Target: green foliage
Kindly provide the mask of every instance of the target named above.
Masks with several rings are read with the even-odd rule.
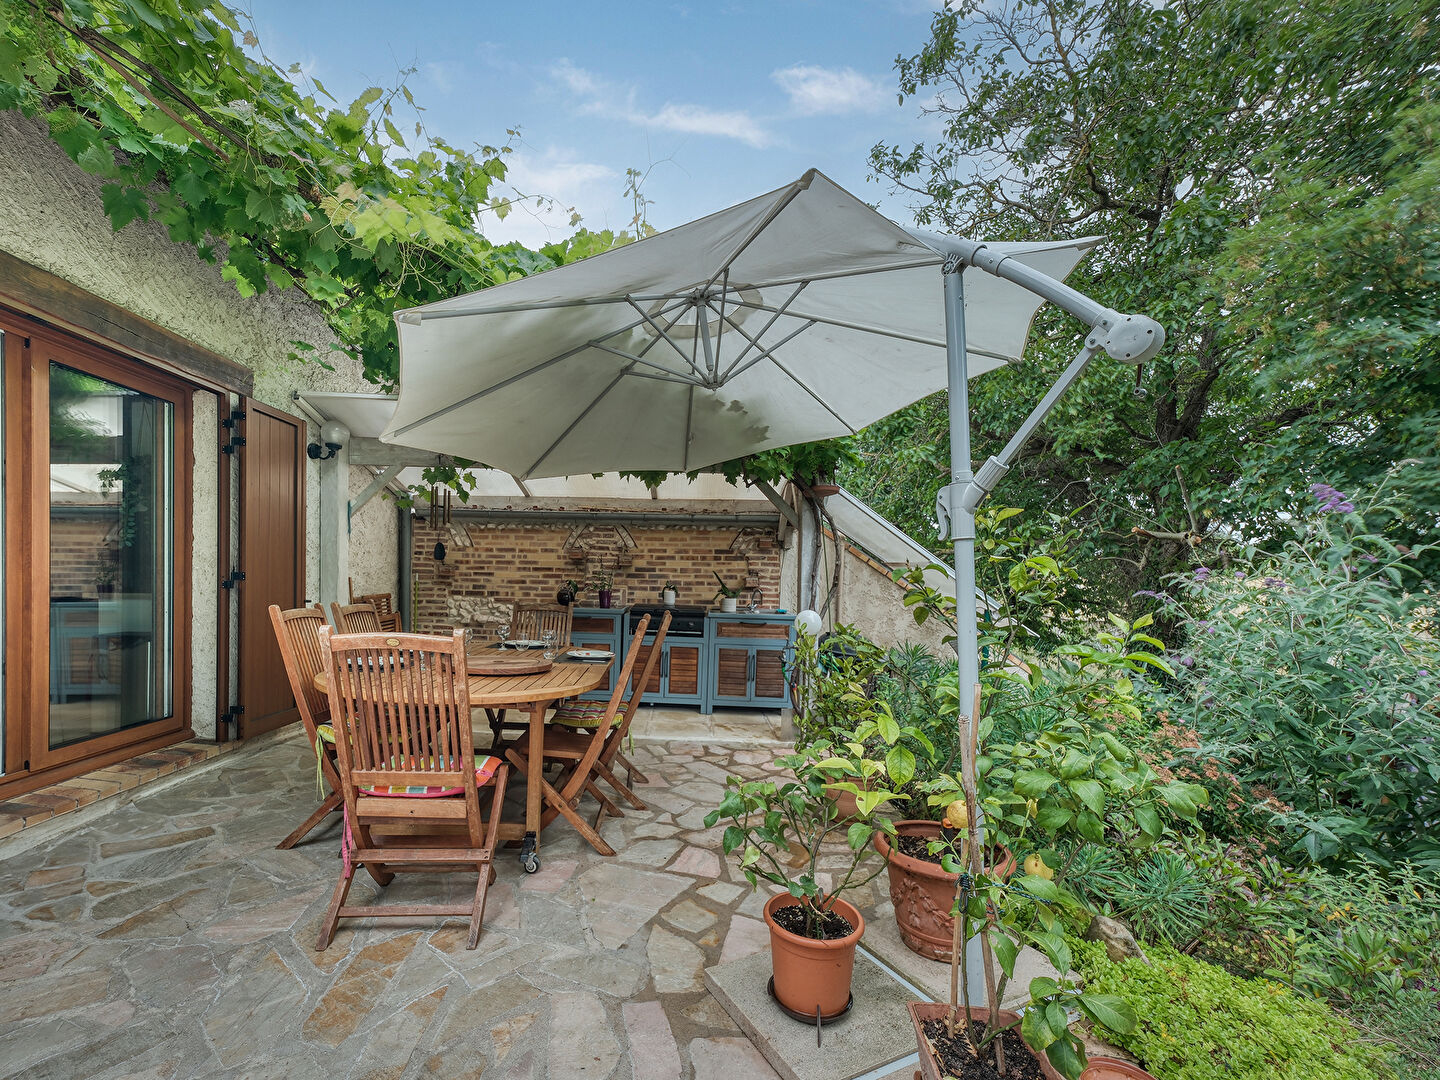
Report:
[[[1129,860],[1117,848],[1088,845],[1078,854],[1065,879],[1072,889],[1095,912],[1121,918],[1141,940],[1159,940],[1178,948],[1193,940],[1199,930],[1206,925],[1211,891],[1210,882],[1194,865],[1177,852],[1161,849],[1146,851]]]
[[[873,872],[856,879],[861,863],[874,853],[869,841],[877,828],[893,836],[890,820],[875,813],[897,796],[885,787],[886,766],[868,757],[860,740],[833,746],[822,740],[776,760],[776,764],[793,773],[795,780],[751,780],[729,776],[723,801],[705,817],[706,829],[728,820],[721,843],[726,856],[733,856],[753,888],[761,878],[783,887],[804,904],[807,935],[822,937],[819,913],[830,909],[836,896],[864,884],[886,869],[882,861]],[[848,849],[849,864],[829,889],[822,888],[817,877],[823,844],[835,834],[842,834]],[[850,791],[856,795],[857,815],[853,821],[842,820],[826,788]]]
[[[1348,1018],[1367,1036],[1384,1040],[1397,1072],[1409,1080],[1440,1080],[1440,1039],[1436,1039],[1437,1019],[1440,1015],[1440,992],[1433,988],[1402,989],[1393,996],[1368,1000],[1348,1012]]]
[[[1386,863],[1405,857],[1440,868],[1440,806],[1434,791],[1440,776],[1440,648],[1429,625],[1431,597],[1407,591],[1417,576],[1413,564],[1421,549],[1403,549],[1382,535],[1365,531],[1365,521],[1385,513],[1378,498],[1359,508],[1332,489],[1319,487],[1322,505],[1274,556],[1251,551],[1225,571],[1198,570],[1183,586],[1184,598],[1166,606],[1185,620],[1188,632],[1179,683],[1161,696],[1173,719],[1193,728],[1201,739],[1200,756],[1222,762],[1251,800],[1310,859],[1346,862],[1361,857]]]
[[[872,170],[909,196],[922,222],[963,235],[1038,240],[1093,232],[1106,240],[1071,283],[1119,310],[1143,310],[1167,327],[1168,349],[1145,370],[1139,397],[1130,368],[1096,363],[1066,397],[1005,481],[1004,498],[1033,512],[1071,515],[1093,547],[1079,559],[1087,611],[1122,610],[1134,590],[1155,587],[1169,572],[1216,561],[1215,550],[1237,533],[1261,542],[1283,534],[1308,482],[1322,480],[1347,490],[1372,487],[1397,460],[1420,459],[1397,492],[1404,542],[1415,545],[1440,515],[1440,340],[1440,181],[1433,65],[1440,25],[1436,0],[1206,0],[1031,0],[1007,5],[961,0],[936,13],[927,42],[897,62],[899,91],[943,124],[939,137],[918,145],[880,144],[871,153]],[[949,481],[945,401],[939,395],[861,434],[861,465],[845,474],[846,485],[919,537],[936,489]],[[998,450],[1074,352],[1079,339],[1070,320],[1042,311],[1026,359],[972,382],[972,444],[977,461]]]
[[[1391,1075],[1380,1054],[1360,1041],[1355,1030],[1321,1002],[1300,997],[1276,983],[1241,978],[1161,944],[1148,945],[1149,964],[1135,960],[1112,963],[1099,942],[1071,942],[1075,961],[1089,989],[1116,995],[1129,1004],[1139,1021],[1129,1033],[1101,1026],[1100,1035],[1136,1055],[1157,1080],[1367,1080]]]

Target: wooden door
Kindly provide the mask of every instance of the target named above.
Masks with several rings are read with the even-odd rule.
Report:
[[[636,647],[636,659],[633,665],[630,676],[631,691],[635,689],[647,663],[649,655],[653,648],[653,637],[648,637],[645,642]],[[647,698],[653,698],[659,696],[661,691],[662,664],[657,663],[652,670],[644,691]]]
[[[717,644],[714,653],[714,670],[711,701],[738,704],[747,703],[751,697],[750,686],[750,665],[754,649],[746,645]]]
[[[752,672],[752,698],[756,704],[766,704],[784,707],[789,706],[789,698],[785,667],[786,650],[782,648],[757,647],[751,664]]]
[[[234,446],[240,462],[240,560],[230,590],[239,606],[238,734],[244,738],[296,721],[298,717],[267,610],[272,602],[286,609],[305,605],[305,517],[304,494],[306,433],[304,421],[245,398],[242,416],[230,431],[239,433],[244,443]]]

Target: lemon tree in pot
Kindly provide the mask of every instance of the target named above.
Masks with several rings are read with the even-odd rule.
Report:
[[[784,887],[764,905],[764,917],[771,935],[774,995],[792,1013],[829,1018],[841,1014],[848,1006],[855,949],[865,929],[862,915],[842,894],[868,882],[885,869],[883,863],[866,867],[872,833],[892,826],[875,812],[898,796],[886,786],[885,765],[865,756],[863,744],[852,741],[835,746],[823,739],[776,761],[795,778],[752,780],[731,776],[721,805],[705,817],[707,829],[727,820],[722,842],[725,855],[735,858],[753,888],[762,880]],[[856,820],[843,821],[825,789],[834,784],[849,786],[856,793]],[[839,866],[829,876],[818,870],[822,856],[833,861],[842,842]]]

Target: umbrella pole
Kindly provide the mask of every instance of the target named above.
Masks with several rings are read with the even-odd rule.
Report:
[[[971,456],[963,277],[964,263],[953,255],[946,259],[943,273],[946,335],[951,473],[951,485],[941,490],[940,497],[947,504],[939,509],[942,524],[948,519],[953,548],[956,583],[956,618],[959,700],[962,706],[969,701],[979,678],[978,628],[976,619],[975,526],[974,509],[950,494],[963,492],[974,480]]]

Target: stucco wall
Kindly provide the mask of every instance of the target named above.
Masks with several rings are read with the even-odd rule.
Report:
[[[117,234],[103,214],[100,195],[102,181],[77,168],[50,139],[43,122],[0,111],[0,249],[254,371],[256,399],[275,408],[301,416],[291,396],[294,390],[369,391],[358,365],[338,355],[334,372],[288,361],[292,339],[324,346],[332,339],[320,310],[294,289],[243,299],[215,266],[202,261],[193,249],[173,244],[159,222],[134,222]],[[194,449],[196,465],[192,650],[196,662],[191,721],[197,733],[211,734],[215,717],[216,581],[218,432],[214,395],[197,393]],[[350,548],[358,588],[362,577],[394,592],[397,530],[392,504],[378,502],[361,510]],[[307,598],[318,596],[319,532],[319,466],[307,461]],[[368,484],[366,470],[354,469],[351,487]]]
[[[397,557],[399,523],[397,505],[382,494],[378,494],[354,512],[350,520],[349,575],[357,595],[388,593],[399,603],[399,569]],[[370,469],[351,466],[350,494],[352,501],[375,479]]]

